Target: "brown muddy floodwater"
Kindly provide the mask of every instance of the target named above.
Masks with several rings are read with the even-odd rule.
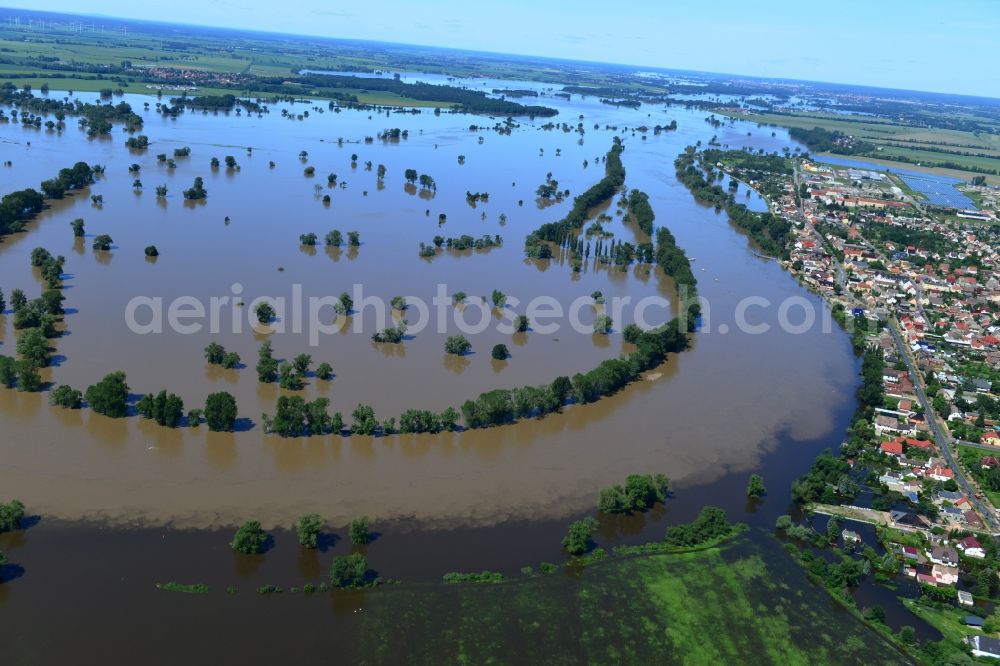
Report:
[[[706,483],[729,474],[754,470],[782,436],[792,443],[826,437],[851,400],[855,366],[846,335],[814,328],[798,335],[777,330],[778,304],[792,296],[823,308],[774,263],[759,259],[724,216],[696,204],[674,177],[673,159],[685,146],[719,133],[720,142],[775,150],[790,144],[787,135],[746,137],[747,125],[715,131],[698,112],[662,108],[618,109],[576,96],[570,102],[542,95],[561,111],[558,122],[583,123],[586,134],[540,129],[544,121],[524,121],[508,136],[468,127],[494,123],[474,116],[311,112],[303,121],[281,117],[282,107],[301,114],[310,104],[274,105],[265,117],[190,112],[174,120],[144,111],[150,149],[131,154],[118,127],[109,139],[89,140],[71,121],[61,134],[0,124],[0,159],[14,162],[0,173],[4,192],[37,184],[78,160],[107,165],[106,174],[89,189],[56,203],[22,233],[0,242],[0,288],[38,296],[43,286],[28,260],[35,246],[66,256],[66,334],[54,341],[58,360],[42,377],[82,389],[113,370],[125,370],[133,393],[175,391],[191,409],[216,390],[234,393],[244,425],[236,433],[212,434],[206,428],[170,430],[134,417],[114,420],[90,412],[50,408],[46,396],[0,389],[0,498],[18,497],[43,517],[208,527],[255,518],[270,526],[314,510],[336,525],[362,513],[377,519],[484,526],[515,518],[554,519],[592,508],[596,490],[636,472],[664,472],[680,486]],[[522,304],[545,295],[568,307],[597,289],[607,297],[674,296],[671,282],[641,267],[622,273],[589,263],[576,275],[562,259],[541,266],[523,259],[523,239],[529,231],[568,212],[571,201],[540,208],[534,194],[548,172],[575,196],[603,176],[602,157],[617,132],[624,140],[627,187],[647,191],[659,224],[668,226],[691,258],[711,315],[689,349],[643,380],[595,404],[500,428],[439,435],[283,439],[262,433],[260,414],[273,412],[279,387],[259,384],[253,368],[261,340],[271,339],[279,359],[305,352],[333,366],[332,382],[309,380],[302,397],[326,396],[347,421],[357,403],[371,404],[381,420],[413,407],[439,411],[492,388],[537,384],[588,369],[625,350],[620,329],[632,319],[628,307],[609,337],[573,332],[565,319],[558,333],[511,335],[495,327],[471,336],[474,354],[458,359],[443,354],[444,337],[458,332],[448,305],[446,331],[430,326],[399,346],[379,349],[369,339],[376,328],[374,307],[353,315],[363,332],[324,333],[312,347],[307,329],[261,336],[248,329],[234,333],[230,306],[222,309],[221,332],[138,334],[125,325],[126,305],[135,297],[161,298],[165,305],[180,297],[242,297],[335,296],[358,286],[387,303],[396,294],[431,302],[438,289],[468,292],[467,321],[479,321],[477,299],[499,289]],[[436,236],[501,234],[505,244],[489,251],[420,258],[418,245]],[[773,305],[754,309],[748,319],[772,326],[767,334],[741,333],[734,324],[737,303],[749,296],[766,298]],[[206,367],[202,350],[212,340],[240,353],[246,368],[228,371]],[[328,250],[321,239],[331,229],[360,231],[360,248]],[[407,167],[434,177],[438,191],[422,195],[404,186]],[[15,333],[9,313],[0,317],[0,353],[13,355]],[[187,204],[180,193],[201,175],[209,194],[205,203]],[[643,139],[633,126],[667,124],[676,118],[680,130]],[[393,126],[409,130],[409,137],[396,143],[363,140]],[[155,158],[182,145],[192,149],[171,172]],[[637,231],[617,218],[606,226],[620,240],[635,242]],[[110,254],[90,250],[92,236],[107,233],[115,240]],[[512,350],[509,362],[492,362],[490,348],[501,341]],[[209,159],[235,156],[239,170],[210,169]],[[134,193],[128,166],[140,164],[144,191]],[[88,238],[74,240],[69,222],[84,217]],[[321,238],[316,249],[301,248],[298,235],[312,231]],[[489,192],[489,202],[469,206],[465,192]],[[376,165],[388,168],[383,188],[376,183]],[[138,112],[151,97],[127,96]],[[147,244],[160,250],[155,262],[142,255]],[[165,202],[153,194],[160,183],[170,188]],[[580,317],[589,326],[595,311],[588,305]],[[103,207],[90,205],[90,194],[104,195]],[[319,320],[330,325],[334,313],[326,307]],[[328,187],[328,172],[347,186]],[[669,307],[648,315],[665,321]],[[290,309],[281,318],[292,329]]]

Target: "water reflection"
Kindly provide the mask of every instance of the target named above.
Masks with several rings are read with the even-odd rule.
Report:
[[[458,355],[446,353],[443,358],[443,366],[449,371],[455,374],[461,374],[468,369],[471,364],[470,355]]]
[[[214,467],[224,469],[232,468],[237,458],[237,448],[236,435],[233,433],[208,432],[205,444],[205,457]],[[200,432],[202,428],[201,425],[193,432]]]

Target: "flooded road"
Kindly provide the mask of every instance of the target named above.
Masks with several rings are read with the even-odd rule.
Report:
[[[846,335],[814,328],[798,336],[777,330],[777,305],[791,296],[823,308],[773,262],[758,259],[724,215],[698,205],[674,177],[673,159],[686,146],[718,134],[721,143],[778,149],[789,144],[787,134],[746,136],[750,126],[712,129],[701,113],[672,108],[619,109],[575,96],[571,102],[543,96],[544,103],[560,107],[558,122],[583,123],[585,134],[542,129],[543,122],[525,120],[507,136],[468,126],[493,124],[487,118],[448,114],[319,113],[308,104],[275,105],[265,117],[189,112],[174,120],[143,112],[152,146],[142,154],[126,150],[120,129],[109,139],[89,140],[72,124],[61,134],[0,124],[0,157],[14,163],[2,172],[5,191],[33,185],[78,160],[107,165],[106,175],[88,190],[56,203],[23,233],[0,242],[0,287],[37,296],[43,285],[30,268],[29,253],[38,245],[67,258],[66,335],[55,340],[57,362],[42,378],[82,389],[112,370],[125,370],[133,393],[175,391],[191,409],[213,391],[233,392],[250,429],[225,435],[202,428],[169,430],[135,417],[122,420],[47,407],[45,395],[0,390],[2,495],[21,498],[34,512],[48,517],[209,527],[255,518],[267,525],[286,524],[312,510],[338,526],[363,513],[382,521],[413,520],[425,525],[485,526],[511,520],[564,518],[593,507],[597,490],[636,472],[664,472],[682,489],[759,469],[768,452],[830,437],[839,443],[837,415],[851,408],[856,369]],[[640,266],[622,272],[589,262],[575,275],[565,259],[539,266],[523,258],[523,238],[539,224],[561,218],[579,193],[603,176],[602,157],[616,134],[623,137],[627,187],[646,190],[656,215],[690,256],[710,313],[691,348],[632,386],[597,403],[500,428],[439,435],[286,439],[264,434],[259,424],[283,390],[258,382],[253,367],[263,337],[222,317],[221,333],[137,335],[124,323],[125,306],[136,296],[172,299],[273,296],[335,296],[360,284],[365,295],[432,300],[438,289],[467,292],[466,320],[478,321],[477,297],[498,289],[523,303],[549,295],[565,306],[600,289],[606,298],[658,296],[675,301],[671,282]],[[566,324],[555,334],[506,335],[492,325],[470,338],[474,354],[459,359],[442,353],[444,338],[457,332],[450,307],[447,331],[430,326],[400,346],[374,346],[375,307],[354,315],[363,331],[322,335],[313,347],[306,331],[270,334],[278,359],[306,353],[333,366],[333,381],[309,380],[299,396],[326,396],[347,421],[357,403],[371,404],[380,420],[414,407],[440,411],[493,388],[538,384],[586,370],[626,349],[620,332],[632,313],[627,311],[610,336],[575,333]],[[421,259],[417,249],[435,236],[501,234],[502,248]],[[750,318],[773,329],[759,336],[738,331],[736,305],[750,295],[768,300]],[[240,354],[247,367],[231,371],[205,365],[202,350],[212,340]],[[565,202],[540,206],[534,192],[549,174],[572,194]],[[359,248],[325,248],[321,239],[330,229],[361,232]],[[402,173],[411,168],[435,178],[436,192],[407,187]],[[13,354],[15,333],[10,314],[0,317],[0,353]],[[605,226],[617,239],[637,243],[639,231],[617,217]],[[199,175],[209,193],[204,203],[185,202],[180,194]],[[155,156],[188,145],[192,152],[169,171]],[[644,138],[632,127],[667,123],[676,118],[680,129]],[[363,141],[393,126],[409,130],[400,142]],[[109,254],[90,250],[92,235],[110,233],[116,246]],[[209,168],[210,157],[235,156],[240,169]],[[506,343],[513,355],[506,363],[490,360],[489,349]],[[84,218],[88,237],[74,240],[68,222]],[[316,248],[301,247],[298,235],[313,232],[321,238]],[[466,191],[490,193],[488,203],[467,204]],[[141,166],[142,193],[133,191],[131,163]],[[281,108],[311,112],[302,121],[281,117]],[[388,169],[382,187],[364,162]],[[153,189],[165,182],[169,196],[158,202]],[[587,326],[596,313],[588,305],[579,315]],[[152,97],[126,96],[136,110]],[[160,251],[154,262],[142,255],[151,243]],[[104,195],[103,207],[90,204],[90,194]],[[328,172],[347,187],[327,185]]]

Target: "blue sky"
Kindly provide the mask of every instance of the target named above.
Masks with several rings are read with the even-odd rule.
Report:
[[[5,6],[56,11],[97,13],[113,16],[347,38],[364,39],[760,76],[781,77],[1000,97],[1000,0],[836,0],[832,2],[799,2],[767,0],[629,0],[620,3],[589,0],[508,0],[488,3],[453,0],[381,0],[377,2],[218,0],[174,0],[158,3],[136,3],[132,0],[47,1],[0,0]]]

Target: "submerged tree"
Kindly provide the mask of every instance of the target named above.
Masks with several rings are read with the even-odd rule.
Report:
[[[445,349],[446,353],[454,355],[463,355],[468,354],[471,350],[471,344],[468,339],[461,335],[454,335],[448,337],[445,342]]]
[[[761,497],[767,493],[762,477],[755,473],[750,476],[747,489],[747,497]]]
[[[310,549],[315,549],[318,545],[318,539],[322,529],[323,522],[320,516],[314,513],[310,513],[302,516],[298,521],[296,527],[298,538],[301,545]]]
[[[110,251],[113,245],[113,240],[109,234],[102,234],[95,237],[92,244],[92,249],[100,251]]]
[[[600,334],[609,334],[612,328],[613,320],[609,315],[601,314],[594,319],[593,328],[594,332]]]
[[[204,187],[203,179],[199,176],[194,179],[192,187],[184,191],[183,194],[184,198],[188,200],[199,200],[207,197],[207,191]]]
[[[258,554],[262,552],[268,536],[263,530],[258,521],[248,521],[239,527],[232,540],[229,544],[232,549],[237,552],[249,555]]]
[[[356,588],[365,586],[368,565],[366,557],[359,553],[353,553],[348,555],[335,557],[332,563],[330,571],[331,582],[338,588]]]
[[[570,524],[567,536],[563,539],[562,543],[567,552],[574,556],[584,554],[590,547],[592,543],[591,538],[591,534],[598,529],[598,522],[592,517],[587,518]]]
[[[129,391],[125,373],[119,371],[110,373],[96,384],[90,386],[86,389],[85,396],[86,401],[92,410],[100,414],[114,418],[121,418],[126,416]]]
[[[350,536],[351,542],[355,545],[363,545],[368,543],[371,539],[369,518],[366,516],[362,516],[351,521],[350,529]]]
[[[178,395],[161,390],[158,395],[148,394],[137,403],[137,412],[145,418],[154,420],[160,425],[173,428],[179,424],[184,414],[184,405],[182,400]]]
[[[277,380],[279,364],[277,360],[273,358],[273,349],[270,341],[265,341],[261,346],[259,350],[258,362],[256,368],[258,375],[259,381],[267,383]]]
[[[231,431],[235,424],[238,412],[235,398],[227,392],[217,392],[209,395],[206,399],[204,414],[209,430],[220,432]]]
[[[262,301],[255,307],[254,311],[259,323],[264,324],[271,322],[276,317],[276,312],[269,302]]]

